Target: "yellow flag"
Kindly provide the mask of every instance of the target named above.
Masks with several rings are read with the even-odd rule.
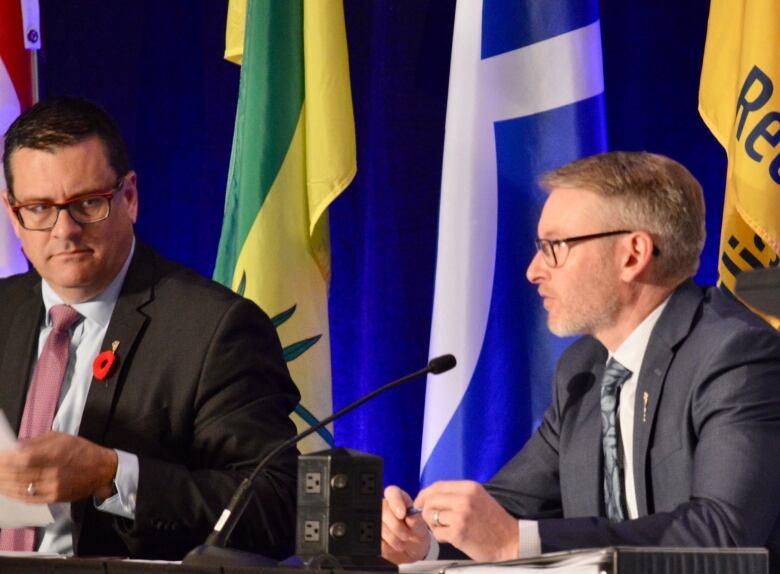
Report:
[[[295,411],[299,431],[332,413],[328,293],[330,258],[327,207],[346,188],[356,173],[356,156],[343,0],[230,0],[226,36],[226,58],[242,64],[241,79],[222,233],[214,278],[259,304],[272,318],[281,339],[291,374],[303,396]],[[301,446],[302,450],[320,449],[333,441],[327,429],[319,434],[324,443],[313,436]]]
[[[780,28],[780,2],[776,0],[711,0],[708,28],[699,94],[699,110],[703,120],[727,152],[728,159],[723,222],[720,246],[719,281],[720,287],[733,293],[736,275],[745,270],[778,266],[780,249],[780,44],[777,39]],[[780,321],[772,321],[777,328]]]
[[[228,9],[227,13],[225,50],[224,57],[227,60],[236,64],[241,65],[243,60],[244,38],[246,11],[247,0],[229,0]]]

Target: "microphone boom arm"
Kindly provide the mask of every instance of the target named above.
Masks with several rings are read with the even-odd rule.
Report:
[[[317,424],[286,440],[276,446],[259,462],[250,476],[244,478],[206,540],[206,545],[221,547],[225,547],[229,538],[251,499],[251,490],[253,482],[270,461],[280,452],[319,430],[334,420],[350,412],[376,396],[426,373],[440,374],[454,367],[456,363],[455,357],[451,355],[444,355],[430,360],[428,366],[415,372],[386,384],[324,419]]]

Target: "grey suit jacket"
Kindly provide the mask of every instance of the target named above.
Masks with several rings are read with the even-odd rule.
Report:
[[[612,525],[605,517],[602,489],[599,392],[600,381],[607,355],[606,349],[591,337],[582,338],[565,351],[557,367],[553,400],[539,428],[522,450],[486,485],[489,491],[514,517],[538,519],[543,551],[615,545],[714,546],[769,546],[775,569],[780,549],[780,420],[780,335],[751,313],[715,289],[702,290],[689,281],[676,290],[652,332],[637,384],[633,452],[639,518]],[[643,393],[649,394],[644,418]]]
[[[179,559],[190,549],[203,542],[238,485],[266,452],[296,432],[289,415],[300,396],[289,376],[276,332],[269,319],[255,304],[162,257],[139,241],[101,348],[109,349],[112,341],[119,341],[118,364],[106,380],[91,383],[78,435],[101,445],[124,450],[139,456],[139,484],[134,522],[96,510],[91,499],[72,503],[74,547],[78,555],[119,555],[149,558]],[[38,275],[32,272],[0,281],[0,406],[18,431],[44,311]],[[253,500],[234,534],[230,545],[282,558],[294,551],[296,450],[290,449],[280,455],[256,481]]]

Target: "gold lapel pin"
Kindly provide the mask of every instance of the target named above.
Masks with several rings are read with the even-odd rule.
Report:
[[[643,412],[642,419],[643,423],[646,422],[647,413],[647,409],[649,398],[649,394],[647,391],[643,392]]]

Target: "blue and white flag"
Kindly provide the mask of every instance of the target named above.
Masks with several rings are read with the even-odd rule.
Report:
[[[441,479],[487,480],[521,447],[538,424],[550,398],[554,363],[566,341],[554,338],[547,330],[545,313],[535,289],[525,278],[525,270],[534,254],[537,220],[545,198],[535,182],[540,174],[575,159],[607,150],[598,0],[459,0],[456,9],[445,138],[434,309],[430,356],[451,352],[459,359],[456,369],[428,380],[421,462],[422,485]]]

